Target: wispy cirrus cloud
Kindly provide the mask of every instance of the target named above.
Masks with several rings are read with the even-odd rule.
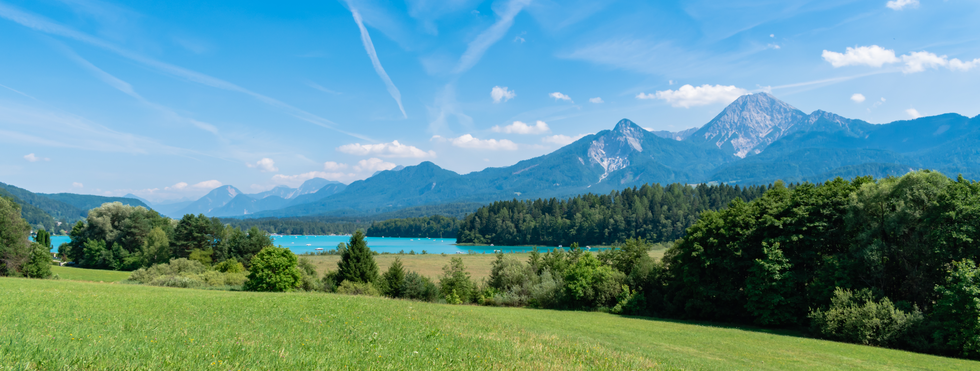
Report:
[[[490,27],[481,33],[472,41],[468,45],[467,49],[460,58],[456,66],[453,70],[453,74],[458,74],[466,71],[473,67],[482,57],[490,46],[499,41],[511,26],[516,15],[525,7],[530,4],[531,0],[511,0],[501,6],[500,10],[494,9],[498,16],[497,21]]]
[[[0,2],[0,18],[4,18],[34,30],[48,34],[64,37],[88,44],[111,52],[158,71],[196,83],[219,89],[241,93],[252,97],[297,119],[329,129],[364,140],[375,141],[366,136],[340,129],[334,122],[300,109],[278,100],[252,91],[232,83],[208,75],[150,58],[123,48],[104,40],[75,30],[42,17],[22,11],[6,4]]]
[[[897,11],[905,9],[907,7],[913,8],[917,8],[920,4],[919,5],[919,0],[891,0],[886,3],[886,7]]]
[[[402,104],[400,91],[394,84],[384,69],[379,59],[373,43],[362,19],[361,15],[349,0],[347,4],[360,31],[361,39],[364,47],[369,57],[376,72],[385,84],[389,93],[396,102],[404,118],[407,118],[407,115]]]

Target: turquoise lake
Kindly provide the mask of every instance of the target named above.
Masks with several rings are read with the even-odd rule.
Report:
[[[453,254],[459,252],[465,253],[471,251],[478,253],[492,253],[496,250],[501,250],[506,253],[521,252],[528,252],[533,248],[529,246],[456,246],[454,238],[397,238],[367,237],[366,240],[369,248],[373,251],[380,252],[397,253],[401,251],[420,253],[424,250],[430,254],[438,254],[442,253]],[[326,236],[300,235],[298,236],[274,236],[274,243],[278,246],[285,247],[298,254],[318,251],[317,248],[323,249],[323,251],[335,249],[339,243],[349,241],[350,236]],[[52,236],[53,253],[57,251],[57,245],[71,241],[67,236]],[[538,247],[543,252],[557,247]]]

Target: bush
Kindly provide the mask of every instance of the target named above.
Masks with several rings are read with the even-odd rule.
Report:
[[[602,265],[600,261],[590,253],[586,252],[579,257],[575,263],[568,268],[565,274],[562,296],[566,306],[572,309],[585,308],[596,308],[609,307],[616,304],[616,299],[622,291],[622,284],[626,276],[621,272],[615,270],[608,266]]]
[[[322,281],[321,289],[326,292],[335,292],[338,286],[338,271],[329,271],[323,276]]]
[[[444,273],[439,282],[440,290],[443,297],[449,302],[453,304],[470,303],[476,288],[470,277],[470,273],[466,272],[464,263],[460,257],[453,257],[450,263],[443,268]]]
[[[143,284],[172,287],[188,288],[207,287],[240,286],[246,281],[246,272],[223,272],[219,270],[208,270],[198,261],[181,258],[171,260],[170,263],[157,264],[148,268],[142,268],[135,271],[130,275],[129,280]],[[236,263],[231,267],[240,267],[241,263]],[[221,267],[219,263],[215,268]]]
[[[381,295],[377,288],[373,284],[360,282],[343,281],[340,286],[336,288],[336,293],[341,294],[354,295],[377,296]]]
[[[539,281],[530,287],[529,292],[529,300],[528,305],[532,307],[545,308],[553,308],[557,306],[561,291],[564,284],[562,278],[553,276],[551,272],[546,270],[539,276]]]
[[[409,271],[405,276],[402,285],[402,293],[403,297],[410,299],[429,302],[432,302],[436,300],[439,294],[439,290],[433,282],[426,277],[422,276],[415,272]]]
[[[323,290],[323,283],[319,278],[315,265],[309,260],[304,257],[298,259],[297,266],[301,274],[300,287],[302,290],[310,292]]]
[[[297,256],[286,248],[269,246],[263,249],[251,259],[249,278],[244,285],[244,289],[248,291],[258,291],[279,292],[290,291],[300,286],[301,280],[301,274],[297,266]]]
[[[32,278],[48,278],[52,276],[51,267],[52,258],[47,249],[43,245],[33,242],[29,259],[26,263],[24,263],[21,269],[25,277]]]
[[[870,290],[864,289],[857,292],[836,288],[830,307],[826,310],[815,310],[808,316],[811,320],[811,331],[817,336],[827,339],[876,346],[894,346],[905,341],[906,335],[922,322],[923,316],[917,308],[908,313],[896,308],[887,297],[876,301]]]
[[[221,262],[213,266],[214,270],[225,273],[246,273],[244,265],[235,258],[231,258]]]

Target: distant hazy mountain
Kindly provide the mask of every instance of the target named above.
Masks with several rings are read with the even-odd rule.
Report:
[[[191,214],[203,214],[207,215],[213,210],[220,208],[225,205],[237,196],[242,195],[242,192],[233,186],[227,185],[216,188],[200,199],[196,200],[176,213],[180,215]]]
[[[697,127],[696,127],[676,132],[666,131],[652,131],[650,132],[662,138],[673,139],[679,141],[687,139],[689,136],[700,129]]]
[[[129,198],[138,200],[142,202],[146,205],[148,206],[152,206],[152,202],[149,201],[133,194],[129,193],[122,197],[125,198]]]
[[[279,196],[274,195],[259,199],[255,199],[247,195],[239,194],[224,205],[210,211],[205,214],[209,216],[225,217],[230,216],[240,216],[253,214],[260,211],[282,208],[287,204],[288,201]]]
[[[257,216],[291,216],[316,215],[339,210],[356,210],[364,212],[382,212],[420,205],[456,202],[487,202],[500,199],[566,196],[591,191],[600,192],[646,183],[690,182],[705,177],[709,171],[731,159],[721,151],[685,142],[662,138],[624,119],[613,128],[583,138],[550,154],[522,161],[510,167],[492,168],[464,175],[443,169],[428,161],[399,170],[383,171],[365,180],[353,182],[341,192],[315,202],[299,204],[282,209],[257,213]]]
[[[306,181],[298,188],[293,188],[286,186],[277,186],[271,190],[255,194],[249,195],[251,197],[255,199],[263,199],[270,196],[278,196],[287,200],[308,194],[316,193],[327,185],[335,184],[336,185],[343,185],[342,183],[321,178],[313,178]]]

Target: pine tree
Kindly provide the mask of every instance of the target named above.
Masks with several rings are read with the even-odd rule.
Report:
[[[352,235],[347,248],[341,256],[341,260],[338,264],[338,273],[337,282],[350,281],[356,283],[373,283],[377,281],[379,269],[364,239],[365,235],[362,231],[358,230]]]
[[[403,297],[404,291],[405,272],[399,257],[398,259],[396,256],[395,260],[389,268],[383,275],[381,279],[381,290],[383,295],[395,298]]]

